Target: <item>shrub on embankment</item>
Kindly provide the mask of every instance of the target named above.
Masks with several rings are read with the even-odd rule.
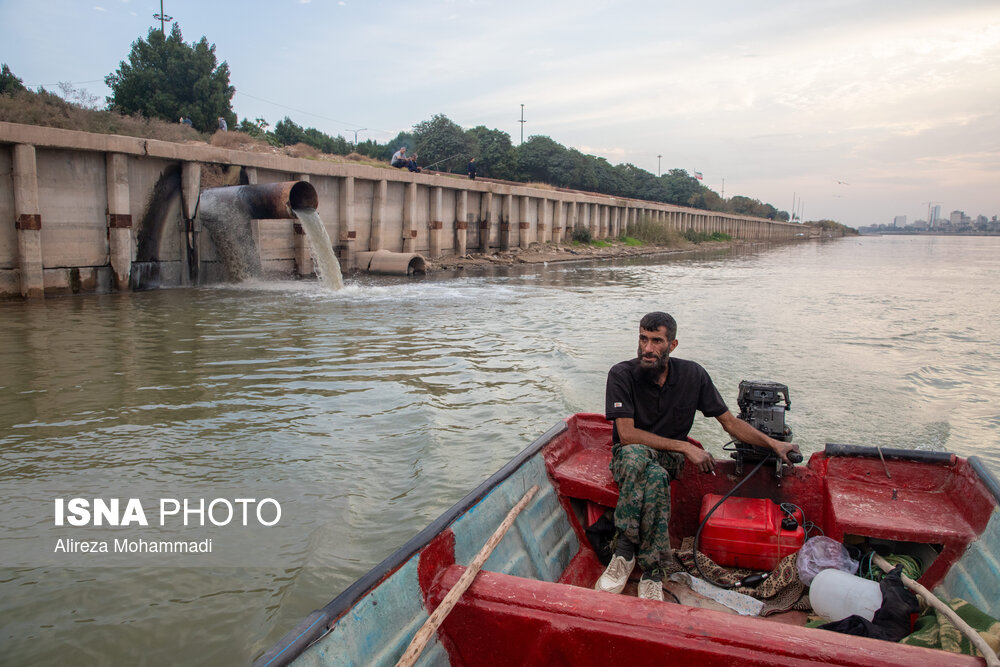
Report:
[[[664,225],[656,222],[648,216],[642,216],[635,222],[629,224],[625,231],[625,236],[639,241],[645,244],[674,247],[683,245],[683,238],[674,230],[668,228]]]

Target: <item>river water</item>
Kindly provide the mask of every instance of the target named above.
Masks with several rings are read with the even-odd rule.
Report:
[[[832,442],[927,448],[981,456],[994,471],[1000,470],[1000,298],[1000,238],[863,237],[627,261],[519,267],[415,279],[354,279],[334,293],[314,283],[260,284],[0,303],[0,486],[5,528],[0,540],[0,662],[12,664],[246,664],[314,608],[319,608],[569,412],[602,410],[605,375],[612,363],[635,355],[638,319],[649,310],[668,310],[679,320],[677,356],[702,362],[733,409],[740,379],[770,379],[790,386],[794,439],[807,455]],[[176,539],[215,538],[214,553],[200,557],[55,553],[56,537],[86,538],[97,528],[54,527],[54,498],[136,498],[149,507],[162,498],[272,498],[282,506],[278,527],[172,527]],[[720,457],[725,435],[713,420],[698,419],[693,434]],[[116,536],[154,536],[154,527],[106,528]]]

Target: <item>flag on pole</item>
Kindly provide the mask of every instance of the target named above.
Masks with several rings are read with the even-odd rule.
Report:
[[[701,172],[699,171],[695,171],[694,173],[694,177],[699,181],[703,180],[703,176]]]

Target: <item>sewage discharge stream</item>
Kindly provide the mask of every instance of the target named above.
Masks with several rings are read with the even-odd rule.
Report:
[[[311,246],[316,272],[319,279],[326,287],[332,290],[340,290],[343,286],[343,281],[340,263],[333,251],[331,241],[327,231],[316,209],[308,208],[301,209],[295,208],[293,212],[302,225]]]

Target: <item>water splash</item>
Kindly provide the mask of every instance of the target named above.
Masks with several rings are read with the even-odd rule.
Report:
[[[340,264],[333,250],[331,241],[323,222],[315,209],[292,209],[302,225],[310,242],[317,275],[322,283],[331,290],[339,290],[343,288],[343,280]]]

